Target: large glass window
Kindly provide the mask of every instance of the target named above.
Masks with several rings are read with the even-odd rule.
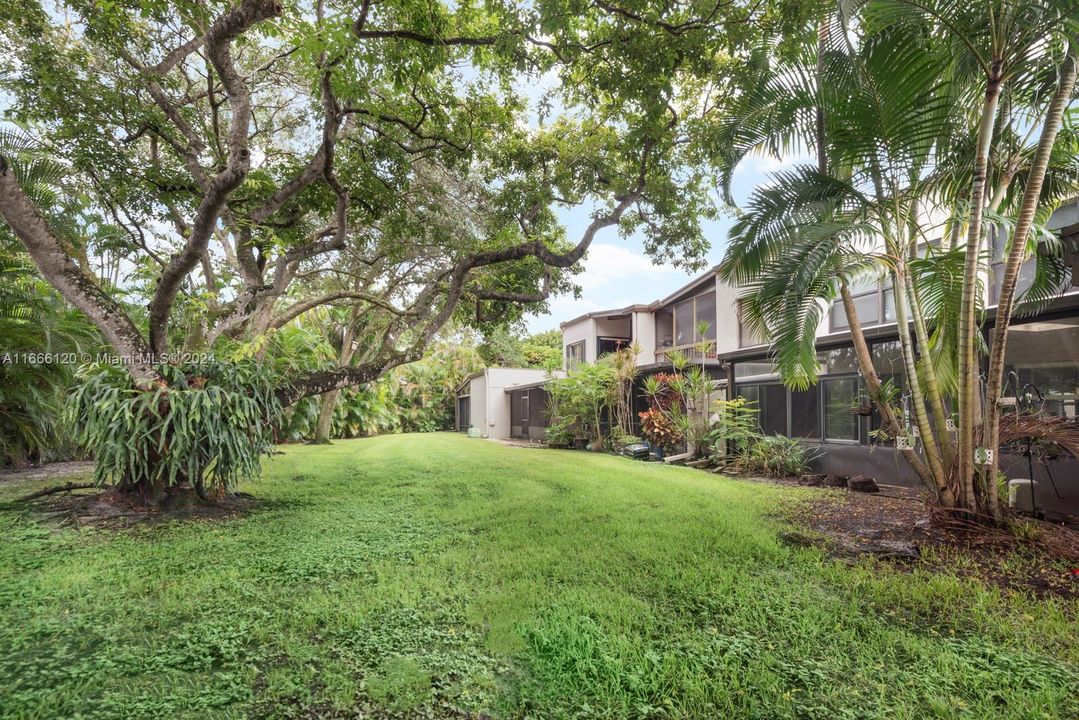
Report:
[[[672,347],[674,343],[673,316],[670,310],[660,309],[655,314],[655,332],[657,348],[663,348]]]
[[[825,378],[820,381],[824,406],[824,437],[828,440],[851,440],[855,441],[859,440],[858,416],[852,415],[849,409],[855,404],[858,393],[858,379],[854,377]]]
[[[774,364],[765,360],[760,361],[736,362],[734,368],[735,378],[739,381],[746,378],[755,378],[768,377],[777,375],[777,371]]]
[[[760,421],[763,432],[768,435],[787,435],[788,431],[787,424],[787,389],[782,385],[776,384],[760,385],[761,398],[760,403]]]
[[[857,361],[853,347],[844,347],[834,348],[818,353],[818,359],[823,374],[840,374],[858,372]]]
[[[585,361],[585,341],[582,340],[566,346],[566,365],[567,369],[573,369]]]
[[[675,345],[679,346],[694,343],[694,321],[693,300],[689,299],[681,302],[675,305],[674,317],[675,335]]]
[[[1005,361],[1007,373],[1015,373],[1019,383],[1010,382],[1005,391],[1012,396],[1018,391],[1047,412],[1064,417],[1079,418],[1079,316],[1013,325],[1009,330]]]
[[[900,376],[903,372],[903,361],[900,343],[898,341],[876,342],[869,349],[877,373],[881,376]]]
[[[716,336],[716,299],[715,292],[711,291],[679,302],[674,307],[673,334],[674,346],[681,346],[688,345],[705,340],[714,340]],[[707,323],[707,329],[703,337],[696,329],[701,322]]]
[[[890,279],[882,282],[867,282],[850,288],[858,319],[861,325],[867,327],[895,321],[895,299]],[[831,331],[847,330],[849,326],[844,305],[840,300],[833,304],[830,314]]]
[[[631,340],[627,338],[601,337],[597,339],[597,356],[600,357],[615,352],[621,348],[631,345]]]
[[[803,391],[790,391],[790,433],[792,437],[814,439],[820,439],[820,427],[819,404],[820,389],[816,386]]]
[[[707,329],[703,338],[698,337],[698,340],[704,339],[713,340],[716,338],[716,296],[714,292],[699,295],[695,300],[695,312],[696,324],[707,323]]]

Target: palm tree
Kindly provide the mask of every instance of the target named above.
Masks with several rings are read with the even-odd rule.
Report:
[[[816,149],[817,167],[802,166],[774,175],[770,186],[757,189],[735,227],[721,273],[727,278],[750,288],[749,316],[771,335],[781,377],[798,388],[816,380],[815,332],[833,302],[843,301],[863,378],[882,415],[882,426],[894,434],[916,426],[923,443],[922,453],[904,452],[913,469],[944,504],[978,508],[970,481],[957,482],[952,462],[972,456],[952,447],[945,404],[951,387],[959,385],[960,410],[972,418],[973,406],[963,401],[967,346],[954,342],[970,331],[965,317],[972,306],[977,313],[982,293],[967,294],[971,256],[980,263],[980,244],[968,242],[960,251],[950,239],[980,211],[969,197],[985,198],[986,188],[993,187],[992,210],[1005,206],[1011,179],[1029,172],[1029,154],[1004,152],[1025,115],[1017,110],[1040,109],[1038,96],[1009,69],[1003,89],[1009,110],[986,157],[1006,166],[1007,180],[983,181],[976,193],[969,190],[986,149],[970,140],[984,115],[974,70],[978,67],[964,51],[981,36],[962,36],[960,28],[974,21],[967,8],[917,5],[899,0],[863,4],[856,22],[842,15],[822,22],[817,47],[793,61],[763,66],[759,82],[742,93],[739,111],[720,124],[721,178],[726,183],[736,162],[754,149],[778,153],[799,145]],[[899,414],[882,391],[847,287],[865,276],[891,277],[911,411],[907,418]],[[1046,281],[1027,295],[1045,297],[1054,273],[1044,272]],[[950,215],[942,237],[932,215]],[[1075,186],[1057,175],[1053,187]],[[1038,258],[1050,267],[1055,259]]]

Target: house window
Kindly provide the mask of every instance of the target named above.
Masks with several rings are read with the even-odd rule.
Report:
[[[760,420],[762,431],[767,435],[788,435],[787,416],[787,388],[780,384],[760,385]]]
[[[819,401],[820,391],[818,387],[811,387],[805,391],[790,391],[790,436],[795,438],[814,439],[820,439],[820,432]]]
[[[566,365],[567,369],[574,369],[585,361],[585,341],[581,340],[566,346]]]
[[[822,378],[821,383],[824,410],[824,436],[826,440],[859,441],[858,417],[849,411],[856,402],[858,391],[858,377],[843,377],[841,378]]]
[[[1016,373],[1019,388],[1014,387],[1016,383],[1010,382],[1004,391],[1013,397],[1017,391],[1026,397],[1032,404],[1048,413],[1074,419],[1079,417],[1079,316],[1017,324],[1010,327],[1006,350],[1005,367],[1006,373]]]
[[[529,419],[529,394],[526,390],[521,396],[521,419],[523,423],[528,423]]]
[[[715,340],[716,336],[716,296],[714,292],[711,292],[695,297],[695,328],[703,323],[707,324],[706,333],[702,336],[697,332],[697,340]]]
[[[601,337],[597,339],[597,355],[600,357],[615,352],[623,347],[627,347],[631,344],[631,340],[626,338]]]
[[[694,327],[695,319],[694,321],[693,299],[689,299],[681,302],[675,305],[674,312],[675,346],[681,346],[691,344],[694,340],[695,331]]]
[[[767,344],[767,339],[755,328],[750,325],[745,319],[745,300],[738,300],[737,310],[739,333],[739,347],[749,347],[758,345]]]
[[[850,291],[860,325],[866,327],[873,326],[895,321],[895,298],[890,279],[882,282],[877,281],[851,286]],[[850,329],[844,305],[840,300],[833,304],[830,314],[830,323],[832,332]]]
[[[657,348],[668,348],[674,346],[673,323],[673,314],[670,310],[662,309],[655,312],[655,330],[656,344]]]
[[[710,291],[679,302],[674,306],[673,315],[673,346],[686,346],[695,343],[716,338],[716,296],[714,291]],[[657,339],[662,347],[664,338],[659,332],[660,315],[657,313]],[[700,323],[707,323],[707,328],[703,335],[697,331]]]

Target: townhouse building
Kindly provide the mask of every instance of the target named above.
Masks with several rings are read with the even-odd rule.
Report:
[[[817,447],[816,468],[823,473],[872,475],[884,483],[913,485],[918,482],[891,442],[878,442],[872,434],[881,421],[876,413],[856,414],[851,409],[864,403],[864,393],[843,308],[837,303],[816,329],[816,344],[821,375],[818,384],[798,392],[783,386],[772,362],[772,346],[743,321],[741,309],[744,292],[721,281],[715,266],[668,296],[653,302],[586,314],[561,323],[566,370],[580,363],[591,362],[623,345],[635,344],[641,375],[672,370],[668,354],[677,349],[708,368],[720,396],[741,396],[757,404],[762,431],[799,439]],[[1006,356],[1008,392],[1029,395],[1047,412],[1070,418],[1079,418],[1079,279],[1079,201],[1059,209],[1050,220],[1050,228],[1059,233],[1073,270],[1071,288],[1035,316],[1013,320]],[[878,373],[904,387],[893,291],[886,280],[852,288],[857,309]],[[1039,505],[1079,513],[1079,461],[1070,457],[1031,457],[1029,453],[1009,452],[1002,455],[1002,468],[1010,476],[1037,480]],[[993,237],[991,272],[986,281],[984,340],[990,342],[1003,262],[1003,234]],[[1029,262],[1021,271],[1019,293],[1028,288],[1033,278],[1034,264]],[[715,348],[701,355],[697,347],[704,338]],[[698,335],[701,322],[709,323],[703,338]]]

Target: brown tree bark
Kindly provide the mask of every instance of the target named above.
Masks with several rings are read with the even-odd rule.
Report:
[[[329,444],[333,418],[336,403],[340,390],[335,389],[325,393],[322,397],[319,417],[317,422],[314,440],[315,444]],[[353,345],[353,329],[351,321],[345,328],[342,337],[342,344],[338,361],[339,366],[346,367],[350,364],[354,352]]]

